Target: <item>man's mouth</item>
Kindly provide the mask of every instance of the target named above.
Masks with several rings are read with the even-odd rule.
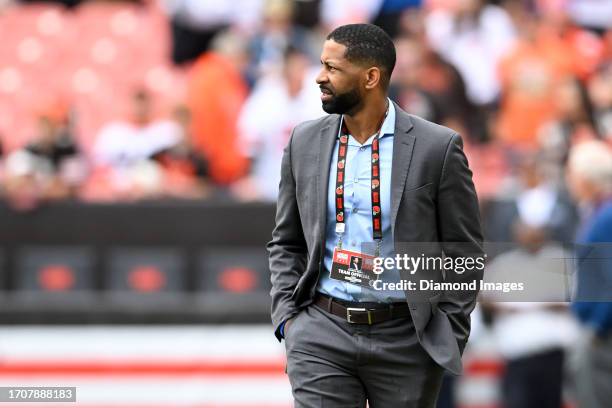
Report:
[[[322,101],[326,101],[331,99],[333,94],[332,93],[331,91],[325,88],[321,87],[320,86],[321,94],[321,99]]]

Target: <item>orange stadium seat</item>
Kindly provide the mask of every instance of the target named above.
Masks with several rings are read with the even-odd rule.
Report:
[[[146,86],[161,100],[169,102],[162,111],[167,111],[184,97],[185,71],[171,66],[169,59],[170,39],[166,17],[156,4],[144,7],[122,4],[88,2],[73,10],[67,10],[60,6],[45,4],[25,5],[8,8],[0,17],[0,35],[4,44],[0,48],[0,102],[4,119],[0,118],[0,134],[9,150],[23,145],[33,134],[38,107],[49,100],[63,100],[71,104],[76,113],[79,140],[89,149],[99,128],[105,123],[118,117],[136,88]]]

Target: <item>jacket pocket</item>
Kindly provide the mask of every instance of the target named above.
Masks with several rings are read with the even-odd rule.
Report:
[[[404,190],[404,195],[408,197],[423,194],[430,194],[430,190],[433,183],[429,182],[421,186]]]

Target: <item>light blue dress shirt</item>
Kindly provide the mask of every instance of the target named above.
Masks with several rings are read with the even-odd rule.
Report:
[[[371,210],[371,150],[374,134],[362,145],[349,134],[345,169],[344,202],[345,232],[343,238],[342,249],[360,252],[366,251],[373,256],[374,245]],[[329,273],[331,269],[333,253],[338,243],[338,236],[335,230],[335,195],[339,139],[337,140],[330,165],[328,193],[326,239],[324,257],[324,266],[316,290],[327,295],[349,301],[370,302],[398,302],[405,301],[404,291],[377,290],[329,278]],[[389,111],[381,128],[379,144],[380,185],[383,236],[380,257],[395,257],[391,226],[391,177],[393,146],[396,112],[393,104],[389,99]],[[386,270],[378,277],[384,282],[399,282],[400,278],[398,270]]]

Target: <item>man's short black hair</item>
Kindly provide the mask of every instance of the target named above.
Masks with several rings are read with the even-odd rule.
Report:
[[[327,36],[327,40],[332,40],[347,47],[345,57],[350,61],[359,64],[370,64],[379,67],[383,74],[382,79],[385,89],[388,85],[396,62],[396,54],[394,45],[392,40],[386,32],[378,26],[371,24],[347,24],[339,27],[335,29]]]

